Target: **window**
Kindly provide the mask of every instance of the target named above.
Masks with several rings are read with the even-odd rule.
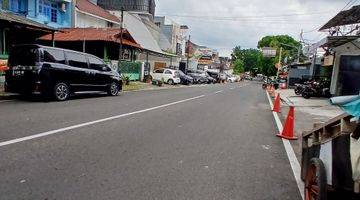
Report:
[[[9,3],[9,10],[13,11],[14,12],[19,12],[19,0],[10,0]]]
[[[42,51],[44,52],[43,55],[44,62],[48,62],[55,63],[65,64],[65,59],[64,52],[61,50],[45,49]]]
[[[57,20],[57,5],[55,4],[51,4],[51,22],[55,22],[56,24]]]
[[[19,66],[17,65],[26,66],[34,66],[39,60],[39,51],[38,47],[30,46],[17,46],[19,47],[14,47],[11,51],[8,63],[10,67],[11,66]]]
[[[163,73],[164,71],[164,69],[158,69],[157,71],[156,69],[154,73]]]
[[[169,70],[167,70],[166,69],[165,74],[171,74],[173,73]]]
[[[69,65],[75,67],[84,68],[88,68],[88,64],[86,60],[86,57],[83,55],[79,53],[66,52],[66,55],[68,62]]]
[[[102,68],[106,66],[103,61],[97,58],[93,57],[90,56],[89,58],[88,56],[89,60],[90,68],[95,70],[102,71],[104,70]]]
[[[57,12],[58,8],[57,4],[48,2],[43,0],[40,0],[39,3],[39,13],[47,17],[49,21],[57,23]]]

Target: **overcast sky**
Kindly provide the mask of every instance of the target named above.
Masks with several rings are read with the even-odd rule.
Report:
[[[266,35],[289,34],[298,40],[301,30],[304,30],[304,38],[310,40],[307,42],[314,42],[322,38],[323,34],[313,30],[319,28],[340,11],[350,0],[156,0],[156,15],[166,15],[169,19],[181,24],[185,24],[189,26],[192,39],[193,42],[213,48],[218,49],[221,55],[229,56],[234,45],[239,45],[245,48],[256,48],[257,44],[261,37]],[[359,4],[360,1],[353,0],[354,5]]]

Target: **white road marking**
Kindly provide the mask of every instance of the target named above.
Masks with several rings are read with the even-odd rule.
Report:
[[[1,100],[0,103],[3,103],[12,101],[14,100]]]
[[[234,90],[236,88],[232,87],[234,88],[230,88],[230,90]]]
[[[217,91],[213,94],[217,94],[223,92],[223,90],[219,90],[221,91]]]
[[[146,112],[166,107],[198,99],[202,98],[206,95],[202,95],[198,96],[182,100],[154,107],[133,112],[123,114],[110,117],[93,121],[88,122],[63,128],[49,131],[33,135],[15,139],[3,142],[0,142],[0,147],[1,147],[22,142],[51,135],[64,132],[67,131],[84,127],[104,122],[121,118],[129,116]]]
[[[289,141],[285,139],[282,139],[283,144],[284,146],[289,160],[294,176],[297,183],[298,188],[301,195],[302,199],[304,199],[304,183],[301,178],[301,168],[299,162],[296,157],[295,153]],[[272,112],[279,131],[280,132],[282,132],[283,128],[283,126],[279,117],[277,113],[276,112]],[[271,100],[270,96],[268,92],[266,92],[269,102],[271,110],[273,108],[273,104]]]

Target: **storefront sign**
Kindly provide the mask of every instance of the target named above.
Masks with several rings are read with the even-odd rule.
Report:
[[[334,56],[332,55],[328,55],[330,56],[326,56],[324,57],[324,61],[323,66],[333,66],[334,60]]]

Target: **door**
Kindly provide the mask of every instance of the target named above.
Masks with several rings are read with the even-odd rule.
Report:
[[[88,67],[88,63],[85,55],[81,54],[82,53],[70,52],[65,52],[66,58],[68,62],[69,67],[67,70],[70,77],[70,81],[69,83],[70,85],[74,90],[81,91],[91,90],[92,76],[91,72]]]
[[[168,82],[169,79],[173,79],[173,74],[171,70],[165,70],[164,75],[164,81],[167,82]]]
[[[164,69],[158,69],[156,70],[155,70],[152,76],[153,80],[159,80],[160,81],[161,80],[163,75]]]
[[[111,83],[111,69],[100,59],[95,57],[89,56],[88,57],[90,70],[92,71],[91,76],[91,84],[93,88],[93,90],[102,90]]]
[[[358,95],[360,90],[360,56],[341,56],[340,65],[339,75],[338,86],[341,95]]]

